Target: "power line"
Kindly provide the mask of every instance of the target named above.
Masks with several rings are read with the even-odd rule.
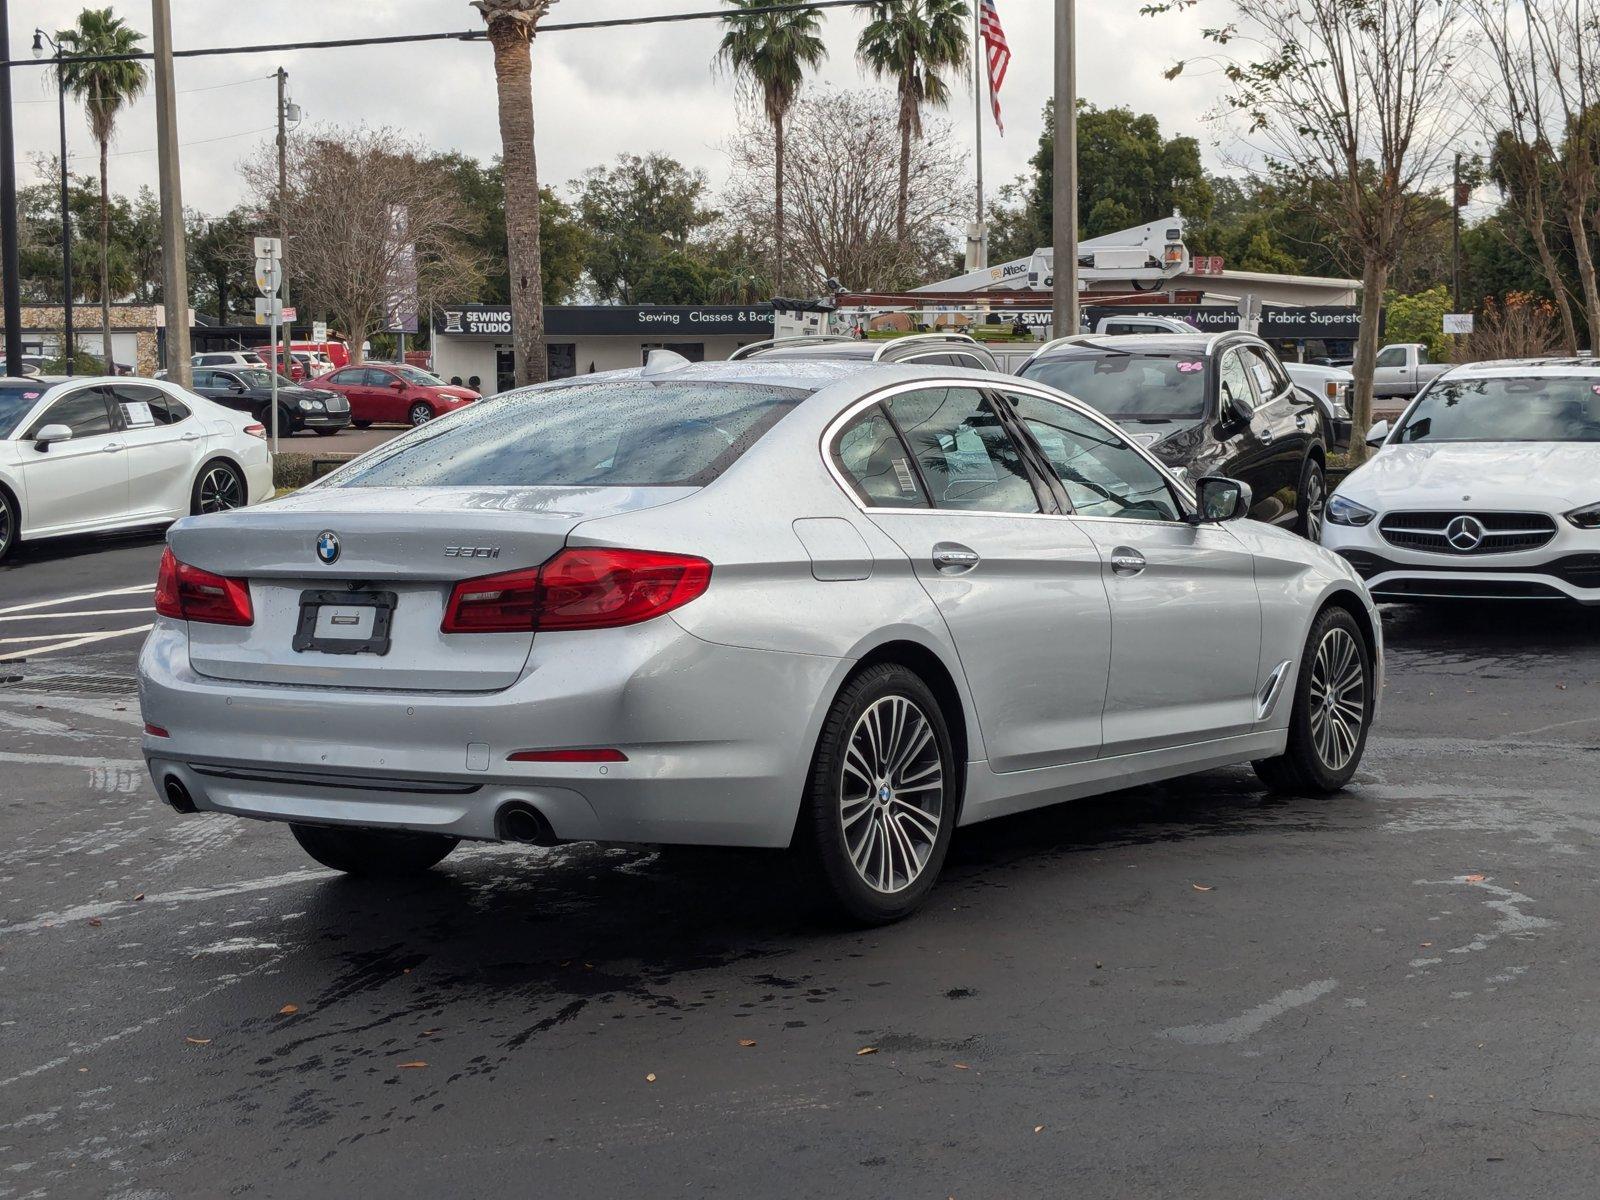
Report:
[[[538,34],[707,20],[841,8],[861,8],[869,6],[875,0],[802,0],[792,4],[774,4],[738,10],[722,9],[622,18],[543,24],[538,29]],[[189,49],[173,51],[173,58],[185,58],[448,41],[479,41],[488,39],[486,28],[459,32],[447,32]],[[69,59],[80,62],[106,62],[152,60],[153,52],[141,52],[127,55],[69,55]],[[53,65],[55,59],[30,59],[0,60],[0,68]]]

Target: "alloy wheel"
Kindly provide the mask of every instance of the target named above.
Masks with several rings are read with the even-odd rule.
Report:
[[[0,497],[0,558],[3,558],[10,545],[13,533],[10,506]]]
[[[903,695],[888,695],[874,702],[860,716],[848,740],[839,786],[839,808],[846,850],[857,873],[869,887],[885,895],[903,891],[921,876],[936,843],[944,816],[945,789],[942,758],[932,725],[917,704]]]
[[[1319,543],[1324,521],[1327,502],[1326,488],[1322,470],[1314,469],[1309,472],[1305,487],[1305,534],[1308,540]]]
[[[240,507],[244,501],[242,480],[232,468],[218,466],[210,469],[202,479],[199,491],[199,512],[210,513],[225,511]]]
[[[429,421],[433,416],[432,411],[427,405],[418,403],[411,408],[409,415],[412,426],[419,426]]]
[[[1353,635],[1347,629],[1335,628],[1328,631],[1319,645],[1313,663],[1310,690],[1310,724],[1313,747],[1324,768],[1337,773],[1348,764],[1359,743],[1367,711],[1367,688],[1365,664]]]

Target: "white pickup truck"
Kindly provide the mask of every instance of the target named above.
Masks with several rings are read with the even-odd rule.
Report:
[[[1430,382],[1449,369],[1449,364],[1435,364],[1430,362],[1427,347],[1421,343],[1385,345],[1377,354],[1374,373],[1374,396],[1378,398],[1412,398]]]

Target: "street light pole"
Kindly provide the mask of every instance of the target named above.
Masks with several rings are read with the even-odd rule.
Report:
[[[19,256],[11,68],[8,64],[0,72],[0,270],[3,274],[4,340],[7,373],[16,376],[23,374],[20,301]],[[0,0],[0,61],[10,63],[8,0]]]
[[[1053,152],[1053,335],[1059,338],[1079,332],[1079,309],[1077,255],[1077,192],[1075,32],[1075,0],[1056,0],[1054,94],[1055,138]]]
[[[277,90],[277,120],[278,192],[277,201],[280,245],[282,249],[280,263],[282,304],[287,307],[290,303],[287,263],[287,72],[281,66],[276,70]],[[273,369],[280,370],[292,379],[292,333],[288,322],[284,322],[282,346],[274,345],[274,356],[282,356]]]
[[[159,185],[161,211],[163,258],[163,290],[168,379],[186,388],[192,381],[185,236],[181,195],[169,0],[152,0]]]
[[[48,41],[55,52],[54,57],[58,98],[60,190],[60,215],[62,231],[63,262],[62,281],[63,326],[63,357],[68,375],[74,373],[75,347],[73,316],[72,235],[69,205],[69,177],[66,114],[66,85],[62,68],[61,48],[57,39],[43,29],[34,30],[33,51],[35,58],[43,58],[44,42]]]

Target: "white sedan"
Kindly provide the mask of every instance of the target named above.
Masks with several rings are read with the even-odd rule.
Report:
[[[248,416],[199,397],[170,381],[113,377],[86,377],[57,380],[0,378],[0,561],[19,541],[159,525],[187,515],[226,510],[265,500],[272,494],[272,467],[263,427]]]
[[[1600,605],[1600,360],[1582,358],[1474,364],[1455,368],[1435,381],[1410,406],[1391,431],[1385,421],[1375,425],[1368,439],[1382,449],[1341,484],[1327,508],[1322,542],[1354,565],[1375,598],[1394,602],[1460,599],[1569,600]]]

